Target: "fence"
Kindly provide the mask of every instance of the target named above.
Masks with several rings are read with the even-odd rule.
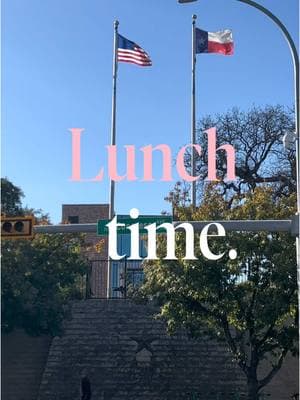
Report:
[[[108,264],[110,264],[111,278],[110,286],[111,288],[111,298],[116,299],[125,299],[127,296],[128,288],[130,287],[134,288],[138,287],[143,283],[144,277],[144,273],[142,265],[143,260],[130,260],[126,258],[119,260],[95,259],[90,261],[91,263],[91,267],[86,276],[85,291],[85,298],[107,298],[107,276]],[[254,275],[248,269],[243,269],[235,278],[236,284],[242,284],[252,280]]]
[[[142,260],[133,260],[123,259],[118,261],[101,259],[96,259],[91,261],[91,267],[86,279],[86,298],[107,298],[106,292],[107,290],[107,275],[108,265],[110,262],[111,280],[110,284],[111,288],[111,298],[116,299],[126,299],[129,286],[134,288],[141,285],[144,278],[144,274],[142,266]]]

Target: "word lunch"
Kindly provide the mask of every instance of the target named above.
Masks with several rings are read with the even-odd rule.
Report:
[[[166,144],[160,144],[155,146],[149,145],[140,148],[139,151],[143,156],[143,169],[142,176],[138,176],[136,169],[136,161],[137,151],[134,145],[125,145],[126,157],[126,173],[122,175],[119,174],[118,167],[118,147],[115,145],[107,145],[107,174],[110,180],[118,182],[123,180],[132,181],[150,182],[155,180],[153,176],[153,153],[159,151],[162,156],[162,171],[160,181],[173,181],[172,170],[173,157],[170,147]],[[227,180],[231,181],[236,179],[235,170],[235,148],[230,144],[223,144],[217,148],[217,132],[215,126],[204,132],[207,134],[207,152],[208,156],[207,177],[207,181],[218,181],[216,155],[218,151],[225,151],[227,159]],[[105,175],[105,170],[102,166],[99,172],[93,178],[85,179],[81,177],[81,136],[84,130],[80,128],[71,128],[70,130],[72,137],[72,170],[71,181],[80,182],[98,182],[103,180]],[[187,171],[185,163],[185,158],[187,150],[194,151],[200,158],[202,150],[200,145],[196,144],[188,144],[180,149],[176,158],[176,168],[179,176],[184,180],[188,182],[193,182],[199,180],[199,176],[193,176]]]

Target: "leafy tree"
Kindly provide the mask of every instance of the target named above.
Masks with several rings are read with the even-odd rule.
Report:
[[[234,260],[224,257],[218,262],[207,261],[198,254],[199,261],[183,260],[185,249],[185,236],[181,233],[177,234],[178,261],[166,261],[162,259],[165,249],[165,239],[161,237],[158,246],[160,261],[149,262],[145,270],[146,280],[141,292],[145,296],[154,296],[161,304],[161,316],[166,319],[170,332],[183,325],[193,337],[209,334],[225,341],[248,380],[248,400],[257,400],[261,391],[279,370],[288,351],[295,353],[297,334],[297,285],[294,240],[284,233],[227,233],[226,239],[209,243],[217,253],[233,248],[238,249],[238,258]],[[234,109],[222,115],[203,118],[198,125],[197,140],[202,149],[201,156],[196,159],[196,169],[198,177],[197,190],[200,205],[197,209],[190,206],[189,186],[185,183],[177,183],[166,199],[172,203],[174,219],[185,220],[260,219],[290,218],[295,213],[296,167],[294,150],[284,151],[282,143],[283,134],[295,130],[293,110],[287,110],[280,106],[267,106],[263,108],[254,107],[248,113]],[[236,181],[226,181],[226,161],[225,152],[217,151],[217,170],[218,182],[206,183],[208,159],[206,129],[217,127],[218,145],[229,143],[234,146],[236,153]],[[258,367],[265,358],[270,362],[269,372],[265,377],[258,376]],[[187,153],[185,161],[186,169],[190,168],[191,156]]]
[[[13,184],[6,178],[1,178],[1,213],[10,216],[18,216],[23,215],[22,204],[22,199],[24,195],[21,189]]]
[[[161,305],[161,317],[165,319],[170,333],[180,327],[185,327],[191,336],[195,338],[208,335],[224,340],[247,379],[249,400],[257,400],[261,391],[271,380],[280,368],[288,350],[295,354],[297,335],[297,284],[294,239],[283,233],[238,233],[227,233],[226,238],[210,239],[210,248],[217,254],[236,248],[239,256],[234,261],[225,256],[219,261],[209,261],[199,254],[200,251],[196,245],[195,253],[198,260],[183,260],[185,249],[185,236],[182,232],[177,234],[177,260],[172,261],[162,259],[165,255],[165,238],[161,237],[158,244],[158,252],[159,260],[148,262],[145,268],[146,279],[141,293],[145,296],[152,295]],[[196,209],[181,206],[177,206],[177,215],[180,220],[251,219],[289,218],[294,212],[295,196],[276,198],[273,188],[257,188],[252,192],[248,192],[243,201],[237,195],[226,201],[217,189],[211,186],[205,193],[201,206]],[[268,359],[270,363],[269,371],[264,377],[258,376],[258,368],[262,361]],[[177,197],[180,191],[177,186]]]
[[[270,184],[275,188],[274,195],[287,195],[296,191],[296,172],[295,149],[284,151],[282,141],[284,134],[295,130],[294,111],[279,106],[254,107],[247,112],[243,112],[236,107],[227,113],[215,116],[208,116],[199,121],[197,133],[197,143],[201,145],[202,151],[196,162],[196,172],[199,178],[197,190],[200,201],[205,191],[205,179],[207,175],[208,156],[207,147],[207,136],[205,130],[212,127],[217,127],[218,145],[227,144],[232,144],[236,151],[236,181],[225,181],[227,169],[226,164],[226,153],[222,151],[217,152],[217,175],[219,179],[219,188],[227,198],[252,190],[262,185]],[[186,167],[190,168],[191,155],[187,153],[185,161]]]
[[[66,306],[69,300],[80,297],[80,284],[86,271],[87,266],[82,254],[84,244],[83,235],[41,234],[35,234],[33,240],[2,240],[2,330],[6,332],[10,331],[17,327],[24,328],[28,333],[36,335],[41,334],[50,334],[55,335],[61,332],[62,321],[67,311]],[[22,191],[5,178],[2,188],[2,205],[9,215],[23,215],[34,214],[37,223],[49,223],[48,217],[40,210],[25,209],[21,207]]]

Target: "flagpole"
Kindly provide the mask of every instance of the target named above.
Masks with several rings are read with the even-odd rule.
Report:
[[[117,77],[118,63],[117,59],[118,41],[118,29],[119,21],[115,19],[114,26],[114,38],[113,61],[113,78],[112,101],[112,108],[111,131],[111,145],[116,145],[116,99]],[[109,219],[113,218],[115,214],[115,181],[110,178],[110,188],[109,211]],[[111,269],[110,260],[108,260],[107,277],[107,298],[110,298],[111,274]]]
[[[195,80],[196,58],[196,22],[197,16],[193,14],[192,19],[192,81],[191,104],[191,143],[192,145],[196,144],[196,115],[195,92]],[[191,190],[191,198],[192,206],[196,208],[196,181],[192,181]],[[195,150],[192,146],[191,155],[191,166],[192,176],[196,176],[195,154]]]

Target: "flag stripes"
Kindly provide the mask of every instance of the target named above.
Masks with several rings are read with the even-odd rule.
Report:
[[[152,62],[149,56],[140,46],[133,42],[127,39],[119,34],[118,37],[117,62],[123,62],[132,63],[141,66],[151,66]]]
[[[217,53],[225,55],[232,55],[234,52],[234,44],[233,40],[232,31],[228,29],[222,31],[214,32],[208,32],[197,28],[195,29],[196,37],[196,53]]]

